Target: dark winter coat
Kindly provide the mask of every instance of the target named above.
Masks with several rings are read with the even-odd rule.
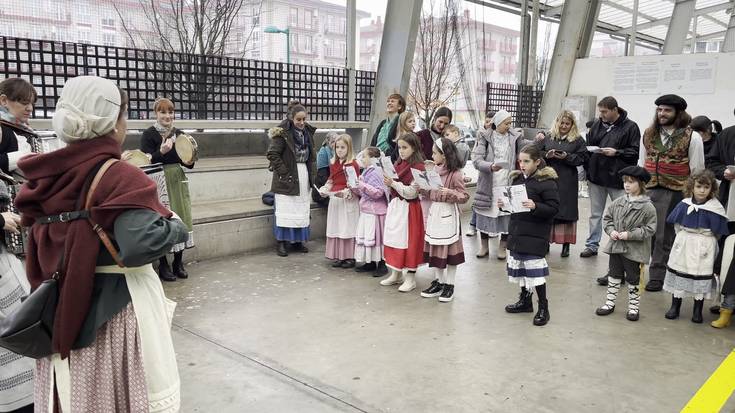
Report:
[[[723,130],[717,137],[713,137],[714,143],[709,152],[705,152],[706,168],[713,172],[717,179],[721,180],[719,191],[719,200],[727,209],[731,181],[724,179],[724,173],[727,165],[735,165],[735,126],[731,126]]]
[[[296,141],[293,123],[289,120],[284,120],[279,126],[269,130],[270,144],[266,156],[270,163],[269,169],[273,172],[271,191],[277,194],[293,196],[298,195],[300,189],[295,152]],[[316,154],[313,138],[317,129],[306,123],[304,136],[308,141],[308,158],[306,162],[309,178],[309,187],[315,183],[316,171]]]
[[[556,179],[557,175],[553,168],[546,166],[537,170],[532,176],[525,178],[520,171],[511,171],[511,179],[512,185],[518,185],[525,184],[528,198],[534,201],[537,206],[532,211],[512,214],[510,220],[507,247],[512,252],[544,257],[548,252],[549,248],[550,235],[554,217],[558,212],[560,206]]]
[[[388,137],[388,141],[390,148],[385,154],[386,156],[390,156],[394,163],[398,157],[398,153],[396,141],[399,119],[396,119],[396,121],[393,125],[389,131]],[[374,133],[370,145],[371,146],[377,147],[379,134],[382,128],[389,122],[388,119],[384,119],[384,120],[380,122]]]
[[[434,141],[442,135],[432,129],[426,129],[420,130],[417,134],[421,143],[423,155],[425,160],[431,160],[432,158]]]
[[[550,158],[546,158],[547,165],[553,168],[559,177],[557,182],[561,207],[554,220],[569,222],[576,222],[578,218],[578,175],[577,166],[583,165],[588,157],[585,140],[580,137],[572,141],[553,139],[550,134],[546,134],[546,138],[537,144],[544,154],[551,150],[563,151],[567,153],[566,159]]]
[[[617,121],[609,127],[605,126],[600,119],[596,119],[586,136],[587,146],[609,147],[617,149],[616,156],[609,157],[603,154],[592,153],[586,165],[588,181],[601,186],[622,189],[623,184],[618,173],[620,169],[629,166],[637,165],[639,153],[641,134],[638,125],[628,118],[626,110],[620,109],[620,115]]]
[[[10,174],[9,165],[8,153],[15,152],[19,149],[17,137],[24,137],[30,145],[30,139],[36,138],[36,135],[11,126],[5,123],[0,123],[0,129],[1,133],[0,138],[0,168],[5,174]]]

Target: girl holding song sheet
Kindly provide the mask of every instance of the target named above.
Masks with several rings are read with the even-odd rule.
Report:
[[[345,133],[336,138],[334,155],[330,164],[330,176],[328,182],[318,190],[325,197],[329,196],[330,200],[328,209],[326,233],[327,239],[325,256],[329,259],[334,260],[333,267],[351,268],[355,266],[355,249],[356,223],[358,222],[360,210],[357,198],[350,189],[356,187],[359,174],[359,166],[354,157],[351,137]]]
[[[465,187],[461,166],[462,162],[452,141],[447,138],[440,138],[435,141],[432,156],[435,166],[434,170],[441,177],[442,188],[429,190],[418,188],[418,192],[432,201],[428,216],[424,246],[424,259],[434,271],[435,277],[430,286],[422,292],[421,296],[426,298],[439,297],[439,302],[450,302],[453,298],[456,271],[457,266],[465,262],[460,226],[461,214],[457,205],[465,203],[470,199]]]

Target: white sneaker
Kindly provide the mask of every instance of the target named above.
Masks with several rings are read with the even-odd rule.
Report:
[[[391,270],[391,271],[390,275],[386,278],[380,281],[380,284],[384,286],[389,286],[401,283],[403,282],[403,278],[401,273],[395,270]]]
[[[475,227],[470,226],[468,231],[467,231],[465,235],[469,237],[475,236],[477,232]]]
[[[405,280],[401,286],[397,289],[401,292],[409,292],[415,289],[416,288],[415,273],[409,272],[406,275]]]

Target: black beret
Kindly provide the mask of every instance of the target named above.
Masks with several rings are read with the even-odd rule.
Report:
[[[645,169],[641,167],[637,166],[629,166],[620,170],[619,173],[620,176],[631,176],[636,178],[640,180],[645,183],[649,182],[651,178],[650,173]]]
[[[655,103],[657,106],[660,105],[670,106],[675,108],[678,110],[686,110],[687,106],[687,102],[681,97],[677,95],[671,94],[667,94],[669,95],[664,95],[656,99]]]

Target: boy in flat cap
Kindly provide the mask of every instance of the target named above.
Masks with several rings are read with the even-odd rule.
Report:
[[[697,171],[704,169],[705,165],[703,142],[698,134],[687,135],[686,128],[692,119],[686,111],[687,104],[683,97],[670,94],[659,97],[655,102],[657,106],[652,125],[646,129],[641,140],[638,165],[645,168],[651,174],[651,179],[646,185],[649,195],[657,213],[657,224],[650,267],[650,279],[645,288],[648,291],[660,291],[663,287],[669,256],[675,237],[674,225],[667,223],[666,218],[682,199],[688,176]]]
[[[602,251],[609,254],[608,284],[605,303],[595,311],[598,316],[610,315],[614,310],[617,295],[624,280],[628,281],[629,303],[626,318],[631,321],[637,321],[639,317],[639,305],[640,295],[639,284],[643,266],[648,262],[651,254],[651,239],[656,229],[657,213],[646,192],[645,184],[652,178],[646,169],[636,166],[628,166],[619,171],[624,187],[625,195],[614,200],[607,209],[603,217],[603,226],[610,239]]]

